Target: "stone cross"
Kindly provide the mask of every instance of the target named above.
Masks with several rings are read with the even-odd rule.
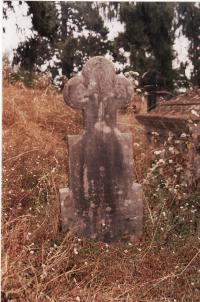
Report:
[[[117,110],[121,107],[126,105],[131,101],[133,94],[133,88],[131,83],[124,76],[116,75],[113,64],[103,57],[98,56],[91,59],[84,66],[81,75],[71,78],[65,86],[63,94],[66,104],[74,108],[82,109],[84,117],[84,133],[81,135],[68,135],[69,155],[70,189],[60,189],[62,230],[72,230],[76,235],[109,242],[126,239],[133,241],[142,235],[142,193],[141,186],[137,183],[134,173],[132,149],[132,139],[131,134],[120,132],[116,125]]]

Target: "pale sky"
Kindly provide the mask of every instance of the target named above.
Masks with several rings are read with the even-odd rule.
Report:
[[[3,49],[3,53],[6,53],[5,52],[9,54],[9,58],[12,59],[12,50],[17,47],[19,42],[22,42],[26,40],[26,37],[30,37],[32,34],[31,28],[32,26],[31,16],[27,16],[27,12],[28,8],[26,2],[22,5],[17,5],[17,3],[14,3],[15,10],[15,14],[13,11],[9,11],[7,20],[3,20],[3,26],[5,26],[6,31],[3,35],[2,39]],[[17,30],[16,24],[19,24],[18,25],[21,30]]]

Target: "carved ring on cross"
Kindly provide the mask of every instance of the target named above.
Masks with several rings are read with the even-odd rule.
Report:
[[[97,97],[101,97],[105,102],[109,99],[113,99],[112,106],[116,107],[117,109],[128,104],[131,100],[133,96],[134,91],[132,83],[126,78],[122,75],[116,75],[113,64],[105,58],[101,57],[94,57],[87,62],[83,68],[82,75],[76,76],[70,79],[66,84],[63,91],[64,97],[66,104],[78,109],[85,109],[89,101],[92,100],[91,96],[94,95]]]

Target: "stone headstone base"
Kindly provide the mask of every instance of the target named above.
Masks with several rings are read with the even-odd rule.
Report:
[[[88,230],[87,223],[87,219],[90,220],[91,213],[89,213],[87,218],[81,217],[77,212],[74,203],[72,193],[69,188],[63,188],[59,189],[59,193],[61,208],[61,229],[63,233],[69,231],[73,234],[79,237],[84,237],[92,239],[98,241],[111,242],[124,241],[128,241],[134,243],[139,240],[142,236],[143,230],[143,194],[141,185],[137,183],[132,183],[130,198],[120,203],[118,206],[116,218],[114,225],[114,234],[108,236],[109,230],[108,227],[106,232],[105,214],[106,210],[100,213],[99,222],[98,226],[93,230]],[[110,228],[113,229],[113,226]]]

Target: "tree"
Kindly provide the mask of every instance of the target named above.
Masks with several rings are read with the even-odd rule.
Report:
[[[48,61],[51,56],[53,56],[53,51],[51,47],[51,45],[47,38],[39,36],[34,36],[36,37],[30,38],[24,42],[20,43],[16,51],[15,51],[13,60],[12,65],[16,65],[20,64],[21,68],[30,72],[39,72],[40,70],[41,65]]]
[[[32,15],[32,19],[33,29],[37,32],[40,37],[45,37],[49,39],[51,41],[56,38],[57,31],[59,24],[58,15],[56,9],[55,2],[51,1],[46,2],[44,1],[26,1],[27,4],[29,8],[28,15]]]
[[[90,2],[56,2],[50,1],[46,2],[38,1],[26,1],[29,8],[27,13],[32,16],[34,36],[19,45],[14,56],[14,64],[20,64],[23,69],[31,71],[40,71],[40,66],[46,63],[47,69],[50,70],[54,78],[61,73],[69,77],[74,72],[81,70],[84,63],[88,58],[92,56],[105,54],[109,48],[109,43],[107,40],[107,36],[108,30],[104,27],[104,23],[101,17],[100,18],[98,7]],[[52,57],[54,60],[56,55],[56,59],[52,65]]]
[[[99,11],[97,6],[90,2],[60,2],[60,8],[61,20],[59,29],[58,42],[58,47],[61,52],[61,67],[64,75],[70,76],[73,70],[77,71],[81,70],[83,65],[88,58],[92,56],[105,54],[109,48],[109,43],[107,39],[108,30],[104,26],[103,21],[99,14]]]
[[[191,81],[196,85],[200,85],[200,62],[199,58],[200,46],[200,6],[194,3],[165,3],[153,2],[149,3],[145,2],[76,2],[60,1],[56,2],[52,1],[25,1],[29,8],[28,13],[32,18],[34,36],[18,46],[14,60],[15,63],[20,63],[22,68],[32,71],[39,71],[41,65],[45,65],[52,74],[54,78],[62,74],[70,77],[73,72],[77,72],[81,70],[84,63],[89,57],[97,55],[103,55],[109,52],[113,55],[114,60],[124,64],[124,71],[131,70],[135,70],[141,74],[154,69],[166,79],[166,87],[171,90],[178,79],[185,85],[186,79],[184,75],[184,65],[182,64],[181,68],[173,71],[172,64],[175,55],[173,51],[173,45],[177,26],[182,26],[183,32],[190,40],[189,57],[194,67]],[[119,34],[117,38],[113,41],[108,41],[107,37],[108,31],[100,14],[103,8],[104,14],[109,19],[118,18],[125,24],[125,31]],[[4,17],[7,18],[7,9],[14,9],[14,4],[10,1],[4,1]],[[130,66],[125,65],[127,58],[123,52],[130,52]],[[22,0],[17,2],[22,5]]]
[[[118,49],[121,47],[130,52],[130,56],[131,68],[141,73],[143,73],[149,69],[157,69],[167,80],[167,86],[171,89],[173,85],[174,73],[172,67],[172,61],[174,57],[173,52],[173,47],[174,33],[172,25],[173,25],[174,11],[174,4],[170,3],[145,3],[140,2],[134,3],[127,2],[120,4],[120,21],[125,23],[125,32],[120,34],[116,39],[115,45]]]

